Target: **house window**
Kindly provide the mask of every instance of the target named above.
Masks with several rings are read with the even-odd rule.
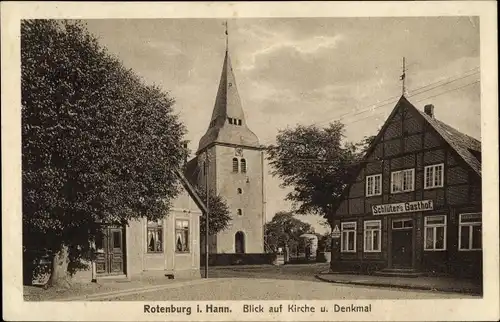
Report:
[[[242,189],[241,188],[237,188],[237,192],[238,194],[242,194]]]
[[[366,176],[366,196],[372,196],[381,195],[382,177],[381,173],[376,175]]]
[[[247,172],[246,161],[245,159],[241,159],[241,171],[242,173],[246,173]]]
[[[237,212],[238,216],[242,216],[242,209],[237,209]]]
[[[228,118],[229,124],[233,124],[233,119],[232,118]]]
[[[459,251],[480,250],[482,247],[482,217],[481,213],[465,213],[459,215]]]
[[[391,177],[391,193],[405,192],[414,190],[414,169],[407,169],[400,171],[392,172]]]
[[[240,125],[242,125],[242,121],[240,118],[238,121],[238,125],[242,126]]]
[[[356,222],[343,222],[345,223],[341,223],[341,252],[356,252]]]
[[[238,164],[239,162],[237,158],[233,158],[232,163],[233,161],[233,172],[237,173],[239,169],[237,168],[239,168],[239,164]]]
[[[446,249],[446,215],[438,215],[436,216],[426,216],[424,223],[424,237],[425,243],[424,250],[431,251],[438,251]]]
[[[187,220],[181,220],[177,219],[175,223],[176,224],[175,228],[176,236],[176,252],[178,253],[182,253],[189,252],[189,221]]]
[[[413,220],[411,219],[397,219],[392,221],[392,229],[394,230],[398,230],[409,229],[413,228]]]
[[[154,253],[163,252],[163,220],[159,220],[155,221],[147,221],[147,249],[148,253]]]
[[[381,252],[381,220],[376,220],[374,221],[364,221],[364,252]]]
[[[444,165],[442,164],[438,164],[436,165],[426,166],[424,169],[424,189],[427,189],[439,187],[443,187],[443,173]]]

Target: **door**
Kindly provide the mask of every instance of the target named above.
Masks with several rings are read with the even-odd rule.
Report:
[[[245,253],[245,237],[243,232],[240,231],[235,234],[235,253]]]
[[[412,268],[413,250],[413,221],[410,219],[405,219],[403,220],[397,220],[393,221],[392,226],[392,266],[395,268]]]
[[[115,227],[107,227],[103,229],[103,236],[96,241],[96,270],[99,275],[119,275],[124,273],[124,232],[123,228]]]

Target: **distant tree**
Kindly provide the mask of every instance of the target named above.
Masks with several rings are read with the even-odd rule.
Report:
[[[275,214],[271,221],[265,224],[265,238],[267,251],[272,252],[277,252],[279,247],[283,247],[287,246],[291,248],[297,247],[300,242],[300,236],[305,233],[314,233],[314,230],[311,225],[300,220],[294,217],[292,212],[286,212],[282,211]]]
[[[182,140],[185,130],[172,108],[174,101],[168,94],[153,86],[146,86],[141,79],[105,50],[82,24],[58,20],[24,20],[21,25],[22,162],[23,224],[23,246],[27,251],[24,260],[25,267],[40,254],[48,251],[53,257],[53,267],[50,281],[52,285],[68,285],[68,275],[92,254],[89,250],[89,241],[101,235],[101,223],[121,225],[136,218],[147,217],[153,221],[167,214],[172,200],[180,191],[178,181],[173,169],[179,168],[187,153]]]
[[[324,219],[320,221],[319,224],[321,226],[327,229],[327,230],[331,230],[331,229],[330,225],[326,219]]]
[[[321,252],[327,252],[331,251],[332,240],[330,232],[327,232],[322,235],[319,235],[318,238],[318,250]]]
[[[324,128],[313,125],[307,126],[299,125],[294,128],[289,128],[279,131],[276,144],[268,147],[267,152],[267,157],[272,168],[272,174],[282,180],[282,186],[294,188],[291,192],[287,194],[286,199],[292,201],[295,211],[299,214],[317,214],[326,216],[331,213],[349,178],[356,166],[366,151],[367,145],[372,141],[374,137],[365,137],[360,143],[349,143],[344,140],[344,125],[337,121]]]
[[[376,137],[376,135],[372,135],[370,136],[366,136],[358,143],[358,147],[359,147],[361,152],[360,155],[363,156],[366,152],[368,148],[374,141]],[[379,130],[380,132],[380,127]]]

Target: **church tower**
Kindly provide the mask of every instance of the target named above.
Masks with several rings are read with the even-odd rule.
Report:
[[[196,159],[197,168],[195,179],[200,187],[208,186],[211,191],[220,195],[227,201],[232,219],[229,228],[211,237],[209,253],[264,253],[264,245],[265,201],[264,178],[264,150],[257,137],[248,127],[238,92],[227,44],[217,95],[208,128],[204,136],[200,139]]]

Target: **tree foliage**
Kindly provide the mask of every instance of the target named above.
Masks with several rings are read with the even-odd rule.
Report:
[[[327,252],[331,251],[332,241],[331,233],[329,232],[327,232],[322,235],[319,235],[318,233],[318,250],[321,252]]]
[[[365,152],[366,147],[370,144],[374,137],[368,137],[359,143],[350,143],[345,141],[343,124],[337,121],[324,128],[313,125],[305,126],[300,124],[294,128],[289,128],[279,131],[276,144],[268,147],[267,152],[267,157],[272,168],[271,174],[282,179],[282,186],[294,188],[286,197],[288,201],[292,201],[294,208],[298,214],[317,214],[325,216],[331,213],[346,184],[349,177]]]
[[[282,211],[275,214],[271,221],[265,224],[265,231],[266,251],[271,252],[277,252],[279,247],[283,247],[287,246],[291,248],[297,247],[300,242],[300,236],[305,233],[314,233],[314,230],[311,225],[300,220],[294,217],[292,212],[286,212]]]
[[[228,228],[231,220],[230,211],[226,201],[223,197],[213,193],[209,193],[209,235],[214,235]],[[200,233],[205,237],[206,225],[206,217],[202,216],[200,219]],[[198,187],[197,189],[201,198],[205,204],[207,199],[206,190],[202,188]]]
[[[54,254],[67,247],[72,265],[87,254],[89,240],[100,233],[98,222],[121,224],[131,219],[145,216],[153,220],[165,215],[171,206],[171,201],[179,192],[178,180],[172,169],[179,167],[187,152],[183,147],[184,126],[173,112],[174,99],[157,87],[145,85],[141,79],[103,48],[82,24],[51,20],[24,20],[21,25],[22,138],[23,242],[25,249],[39,251],[46,249]]]

